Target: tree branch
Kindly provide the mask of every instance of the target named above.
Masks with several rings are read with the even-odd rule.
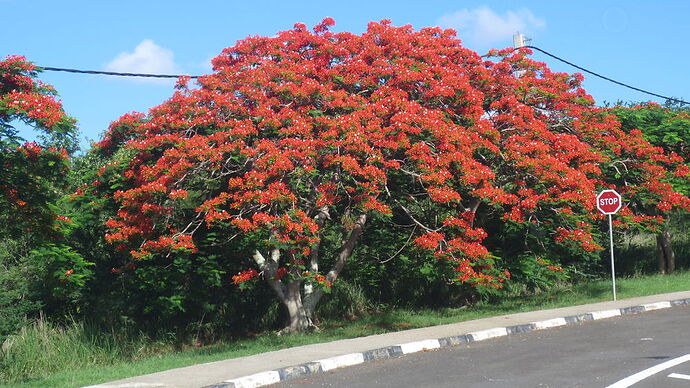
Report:
[[[360,214],[352,229],[348,238],[342,245],[337,259],[333,266],[326,276],[327,280],[332,283],[338,278],[339,274],[342,270],[346,261],[351,255],[354,249],[356,242],[361,235],[365,224],[367,220],[367,214]],[[312,312],[318,302],[323,295],[323,289],[318,289],[308,296],[305,295],[304,302],[305,309],[309,312]]]
[[[402,252],[402,251],[410,242],[416,230],[417,225],[414,225],[411,233],[406,242],[395,253],[387,259],[383,260],[384,261],[379,261],[380,264],[384,264],[390,261]]]
[[[310,261],[309,270],[313,273],[318,273],[319,269],[319,256],[320,240],[312,249],[310,255]],[[324,224],[327,219],[330,219],[330,216],[328,206],[323,206],[319,208],[317,215],[314,218],[320,230],[322,229]],[[311,282],[305,282],[304,288],[304,292],[305,300],[309,300],[310,296],[315,292],[315,288]]]
[[[467,211],[472,213],[473,217],[470,223],[470,227],[473,227],[474,223],[474,217],[478,208],[481,203],[481,199],[479,198],[473,198],[470,203],[469,207],[465,209]]]
[[[284,302],[286,299],[287,290],[284,284],[279,280],[274,278],[277,273],[278,265],[280,254],[279,249],[273,249],[271,252],[271,256],[268,261],[257,249],[252,257],[258,266],[264,274],[264,278],[277,294],[280,300]]]
[[[443,228],[441,228],[433,229],[426,226],[416,219],[408,209],[398,201],[396,199],[396,202],[401,208],[415,224],[419,226],[423,229],[428,232],[437,232]]]

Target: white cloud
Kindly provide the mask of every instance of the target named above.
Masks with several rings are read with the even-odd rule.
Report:
[[[153,40],[145,39],[136,46],[133,52],[123,52],[119,54],[105,66],[105,71],[154,74],[182,74],[181,70],[174,60],[174,53],[170,50],[157,45]],[[171,81],[165,79],[137,78],[137,80],[142,80],[155,81],[159,83],[168,83]]]
[[[512,42],[512,35],[518,32],[529,33],[545,26],[546,22],[542,19],[535,16],[530,10],[523,8],[516,11],[508,11],[503,15],[498,14],[488,7],[481,7],[470,10],[464,9],[441,16],[438,20],[439,27],[452,28],[458,31],[458,37],[468,43],[483,46],[490,46],[498,43],[499,48],[510,46]]]

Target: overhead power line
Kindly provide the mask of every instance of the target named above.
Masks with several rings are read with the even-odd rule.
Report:
[[[185,75],[156,74],[133,73],[123,72],[98,71],[92,70],[82,70],[65,68],[47,67],[42,67],[38,66],[43,70],[48,71],[54,71],[87,74],[107,75],[116,76],[136,77],[157,78],[179,78]],[[201,76],[190,76],[191,79],[196,79]]]
[[[595,72],[575,64],[549,52],[533,45],[524,45],[524,41],[517,47],[524,47],[536,50],[546,55],[580,70],[587,73],[616,84],[636,91],[667,100],[683,104],[690,105],[690,102],[675,98],[666,96],[646,90],[618,81]],[[135,73],[121,72],[97,71],[93,70],[82,70],[65,68],[47,67],[40,67],[46,71],[53,71],[88,74],[135,77],[158,78],[178,78],[184,75],[156,74]],[[196,75],[189,78],[196,79],[200,77]]]
[[[524,47],[536,50],[559,61],[560,61],[576,68],[582,71],[595,76],[624,87],[667,100],[689,105],[690,105],[690,102],[675,98],[662,95],[620,82],[592,71],[568,61],[542,49],[538,47],[530,45],[524,45]]]

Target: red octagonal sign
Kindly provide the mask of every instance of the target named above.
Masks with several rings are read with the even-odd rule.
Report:
[[[622,204],[622,199],[620,195],[614,190],[604,190],[599,193],[596,199],[596,205],[599,210],[604,214],[614,214],[621,208]]]

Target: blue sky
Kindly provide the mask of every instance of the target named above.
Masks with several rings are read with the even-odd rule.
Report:
[[[210,72],[210,60],[223,49],[250,35],[272,35],[301,21],[311,27],[329,15],[338,23],[332,30],[362,33],[369,21],[391,19],[395,25],[411,24],[415,29],[439,25],[456,29],[465,46],[484,54],[488,49],[512,46],[512,34],[518,30],[531,38],[531,43],[575,63],[620,81],[667,96],[690,99],[690,22],[690,2],[682,0],[657,2],[629,0],[609,0],[567,2],[555,1],[404,1],[260,1],[173,1],[104,1],[0,0],[3,27],[0,36],[0,58],[12,54],[23,55],[38,65],[81,69],[163,73],[202,74]],[[163,101],[172,94],[172,82],[46,72],[40,78],[55,86],[68,113],[79,121],[83,148],[88,148],[89,140],[97,140],[111,121],[130,111],[144,112]],[[585,87],[597,102],[661,100],[610,83],[585,74]],[[572,72],[578,71],[536,52],[533,58],[548,63],[553,70]]]

